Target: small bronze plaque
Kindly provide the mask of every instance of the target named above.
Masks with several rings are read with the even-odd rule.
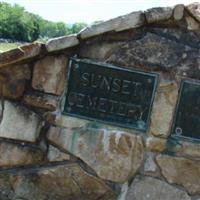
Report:
[[[192,81],[182,81],[179,94],[179,97],[176,110],[175,119],[172,131],[172,136],[177,136],[179,137],[191,139],[198,140],[200,139],[200,82]]]
[[[117,124],[121,126],[134,128],[143,131],[147,130],[149,115],[154,95],[157,79],[157,75],[151,73],[147,73],[125,69],[106,64],[101,64],[79,59],[71,59],[68,77],[68,85],[65,104],[63,113],[95,120],[99,120],[113,124]]]

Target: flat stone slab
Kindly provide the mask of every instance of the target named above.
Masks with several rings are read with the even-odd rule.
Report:
[[[199,180],[200,174],[200,162],[195,161],[181,157],[174,157],[166,155],[159,155],[155,158],[161,170],[161,172],[168,182],[172,184],[176,184],[181,186],[185,188],[188,192],[190,194],[195,195],[199,195],[200,193],[200,178]]]
[[[196,2],[191,4],[190,4],[187,6],[186,7],[187,11],[197,20],[200,22],[200,3]]]
[[[173,9],[170,7],[158,7],[156,8],[148,9],[145,13],[146,19],[148,23],[152,23],[156,22],[163,21],[167,20],[171,18],[173,13]]]
[[[45,45],[41,43],[36,42],[38,43],[33,43],[19,47],[15,49],[10,50],[2,53],[0,53],[0,68],[6,65],[8,65],[27,59],[32,58],[40,54],[41,53],[42,45]]]
[[[49,111],[55,111],[58,105],[58,98],[55,96],[42,93],[35,93],[31,92],[33,93],[28,93],[24,95],[23,100],[23,101],[25,104],[39,109],[43,109]]]
[[[46,43],[46,47],[48,52],[50,52],[66,49],[72,47],[73,47],[79,44],[79,40],[78,40],[76,35],[68,35],[70,36],[65,36],[51,39]]]
[[[19,166],[23,166],[33,164],[37,164],[42,163],[45,156],[43,152],[38,148],[35,148],[30,145],[31,146],[27,145],[15,144],[10,142],[0,141],[0,167],[10,167],[8,168]]]
[[[35,142],[37,138],[39,135],[42,123],[42,122],[38,115],[30,111],[26,108],[19,105],[14,104],[6,100],[3,104],[3,108],[1,102],[0,107],[0,111],[2,118],[1,122],[0,123],[0,137],[19,140],[27,141],[31,142]]]
[[[50,142],[56,145],[56,146],[69,152],[83,160],[86,163],[97,173],[99,177],[108,180],[122,183],[127,181],[132,178],[142,164],[143,158],[144,149],[143,144],[142,137],[122,131],[115,129],[111,130],[101,127],[96,128],[88,127],[78,128],[79,124],[78,122],[77,128],[70,129],[68,128],[63,128],[51,127],[48,133],[48,138]]]
[[[18,200],[24,199],[33,200],[79,200],[83,199],[92,200],[115,200],[116,196],[114,192],[100,179],[87,173],[76,163],[70,164],[63,164],[59,166],[45,167],[38,169],[24,170],[19,170],[13,174],[14,173],[6,173],[0,174],[0,199],[3,200],[13,199]]]
[[[31,72],[30,67],[28,64],[19,64],[17,65],[7,66],[0,69],[0,92],[3,97],[11,99],[16,99],[20,98],[23,94],[25,90],[26,86],[26,83],[30,80],[31,76]]]
[[[37,90],[44,92],[53,94],[57,95],[61,95],[64,89],[65,80],[66,76],[66,72],[68,59],[67,56],[63,55],[60,55],[56,56],[46,56],[46,57],[42,59],[37,61],[34,66],[32,82],[32,87]]]
[[[170,185],[165,182],[154,178],[148,177],[136,177],[130,187],[127,194],[126,199],[127,200],[173,200],[191,200],[187,193],[175,187]]]
[[[134,12],[129,14],[115,18],[101,23],[93,25],[90,27],[88,27],[81,31],[78,35],[81,39],[85,39],[108,32],[112,31],[116,31],[117,32],[134,28],[137,28],[143,25],[144,23],[144,16],[142,12]]]

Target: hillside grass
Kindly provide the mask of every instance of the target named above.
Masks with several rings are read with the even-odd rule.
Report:
[[[12,49],[16,48],[18,45],[15,43],[0,43],[0,52],[2,52]]]

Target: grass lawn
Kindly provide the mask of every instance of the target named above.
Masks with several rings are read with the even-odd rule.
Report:
[[[0,43],[0,52],[3,51],[1,52],[6,51],[17,47],[18,45],[14,43]]]

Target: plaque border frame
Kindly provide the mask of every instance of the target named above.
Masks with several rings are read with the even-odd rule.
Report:
[[[170,135],[169,140],[170,138],[172,139],[176,139],[185,141],[194,142],[198,142],[199,144],[200,140],[200,139],[190,137],[181,135],[178,135],[174,133],[175,125],[178,112],[178,108],[180,103],[182,88],[183,90],[184,83],[191,83],[195,84],[200,85],[200,80],[192,79],[187,79],[185,78],[180,81],[178,92],[178,97],[176,103],[175,109],[173,113],[173,117],[172,124],[170,131]]]
[[[115,126],[123,128],[131,129],[135,130],[139,132],[146,133],[149,128],[150,121],[150,117],[152,112],[153,103],[155,98],[156,90],[158,86],[158,84],[159,74],[154,72],[149,72],[136,69],[130,69],[125,66],[123,67],[118,65],[116,66],[112,64],[108,63],[100,62],[88,59],[82,59],[75,57],[70,57],[69,60],[67,74],[66,80],[67,79],[65,86],[65,90],[63,94],[64,96],[62,100],[61,107],[61,113],[66,116],[76,117],[80,119],[87,120],[95,122],[98,122],[107,125]],[[66,111],[64,111],[66,101],[66,97],[68,92],[68,85],[70,81],[70,73],[72,66],[72,61],[80,62],[84,62],[84,63],[96,65],[100,67],[104,67],[109,68],[116,70],[126,71],[131,72],[137,73],[145,75],[149,75],[155,78],[154,86],[153,88],[152,95],[149,107],[149,110],[147,118],[146,127],[145,129],[141,129],[134,127],[130,125],[123,125],[122,123],[105,121],[103,120],[85,116],[71,113]]]

